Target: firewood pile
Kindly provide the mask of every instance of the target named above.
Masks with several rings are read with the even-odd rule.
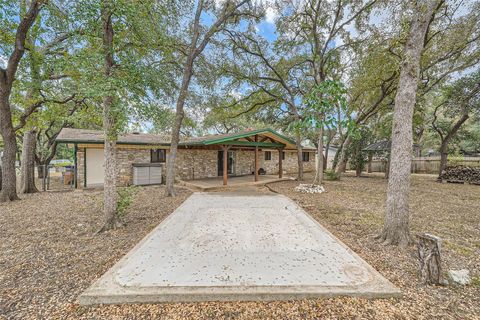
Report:
[[[444,181],[456,183],[463,183],[468,182],[472,184],[476,184],[480,185],[480,167],[458,166],[448,166],[442,172],[440,179]]]

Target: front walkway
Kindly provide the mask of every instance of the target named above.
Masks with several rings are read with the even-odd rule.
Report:
[[[278,175],[258,175],[258,181],[254,181],[254,175],[246,175],[244,176],[233,176],[228,178],[228,185],[226,186],[223,185],[223,178],[221,177],[198,179],[194,180],[180,181],[180,185],[193,189],[197,191],[210,191],[221,190],[227,188],[234,187],[234,188],[246,186],[256,186],[263,185],[274,182],[286,180],[290,180],[295,179],[291,177],[287,177],[279,178]]]
[[[84,293],[78,298],[81,304],[184,301],[301,299],[311,297],[327,297],[345,295],[373,298],[399,296],[400,291],[287,197],[271,193],[230,192],[226,193],[195,193]]]

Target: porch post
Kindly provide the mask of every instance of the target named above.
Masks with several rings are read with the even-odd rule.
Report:
[[[228,150],[227,146],[223,145],[222,147],[223,151],[223,185],[225,186],[227,185],[228,175]]]
[[[255,173],[254,180],[256,183],[259,179],[258,174],[259,167],[258,151],[258,145],[256,145],[255,148]],[[255,142],[258,142],[258,135],[255,135]]]
[[[278,161],[279,167],[279,178],[282,178],[283,176],[282,158],[283,154],[283,149],[281,148],[278,149],[279,153],[279,163]]]

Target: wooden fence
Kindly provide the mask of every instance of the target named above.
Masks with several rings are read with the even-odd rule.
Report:
[[[412,173],[416,173],[437,174],[440,167],[440,157],[417,157],[412,159],[411,169]],[[476,167],[480,167],[480,157],[465,157],[463,158],[449,159],[447,166],[448,165],[460,165]],[[371,166],[372,172],[385,172],[385,168],[386,164],[385,161],[379,160],[372,160]],[[367,165],[364,170],[367,171]]]

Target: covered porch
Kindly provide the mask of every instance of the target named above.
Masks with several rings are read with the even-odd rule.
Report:
[[[282,180],[284,171],[282,161],[285,157],[285,150],[295,150],[296,146],[294,141],[270,129],[261,129],[237,133],[220,135],[206,136],[191,140],[184,146],[187,148],[196,148],[215,149],[219,150],[218,159],[218,177],[214,178],[198,179],[187,181],[182,181],[182,183],[203,189],[208,188],[217,188],[220,181],[222,186],[226,186],[232,183],[235,185],[242,185],[256,183],[262,184],[273,181]],[[236,170],[236,161],[233,154],[240,151],[252,154],[253,166],[249,168],[250,175],[245,174],[245,170]],[[264,152],[264,159],[269,161],[276,160],[277,175],[272,175],[270,170],[270,175],[263,175],[267,172],[261,172],[260,156],[260,152]],[[271,156],[274,152],[277,156]],[[273,164],[269,163],[270,168]],[[178,146],[182,147],[182,143]]]
[[[231,188],[240,187],[257,186],[279,181],[295,179],[293,177],[289,177],[285,176],[279,177],[279,175],[258,175],[256,182],[251,175],[246,175],[244,176],[232,176],[228,177],[228,186],[224,184],[223,177],[209,178],[200,179],[184,181],[181,179],[180,184],[189,188],[200,191],[211,191],[220,190],[226,187],[233,187]]]

